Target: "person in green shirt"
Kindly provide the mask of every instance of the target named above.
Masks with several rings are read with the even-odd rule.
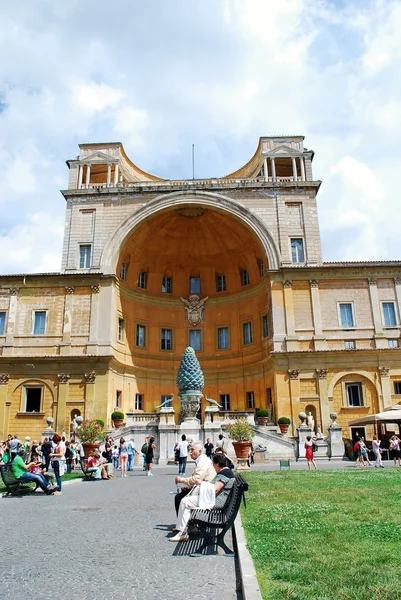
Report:
[[[44,476],[40,474],[36,474],[29,472],[29,468],[34,464],[32,463],[25,464],[25,458],[26,454],[25,450],[20,450],[15,458],[12,463],[12,471],[16,479],[22,482],[33,482],[38,484],[45,494],[53,494],[57,488],[48,484],[48,482]]]

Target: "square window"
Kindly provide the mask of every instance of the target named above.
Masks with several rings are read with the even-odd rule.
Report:
[[[388,347],[391,348],[398,348],[398,339],[389,339],[388,342]]]
[[[267,315],[263,315],[262,318],[262,336],[263,338],[267,338],[269,335],[269,328],[268,317]]]
[[[138,324],[137,323],[136,330],[136,346],[139,347],[145,347],[146,345],[146,326]]]
[[[222,406],[223,407],[222,410],[229,411],[230,409],[230,395],[228,394],[221,394],[220,397],[220,403]]]
[[[218,349],[225,349],[229,348],[229,328],[227,327],[220,327],[222,328],[218,328]]]
[[[301,263],[305,262],[304,243],[302,238],[292,238],[291,241],[291,254],[292,262],[295,263]]]
[[[120,279],[125,281],[127,276],[127,263],[123,262],[121,265],[120,272]]]
[[[80,245],[79,250],[79,267],[82,268],[90,268],[91,264],[91,245]]]
[[[35,311],[34,316],[34,323],[33,334],[36,335],[43,335],[45,334],[46,322],[46,311]]]
[[[172,330],[170,329],[163,329],[165,328],[161,329],[161,350],[172,350]]]
[[[247,269],[241,269],[241,284],[242,286],[246,286],[250,284],[250,278],[249,273]]]
[[[118,341],[124,341],[125,333],[124,335],[125,329],[125,321],[123,318],[119,317],[118,320],[118,326],[117,337]]]
[[[246,392],[247,407],[252,409],[253,407],[254,409],[255,401],[254,392],[252,391],[248,391],[250,392]]]
[[[339,307],[340,323],[341,327],[346,328],[352,328],[355,326],[353,310],[353,306],[352,303],[339,303]]]
[[[135,410],[143,410],[143,406],[144,396],[143,394],[136,393],[135,398]]]
[[[216,290],[217,292],[221,292],[226,291],[226,279],[224,274],[218,274],[220,275],[216,275]]]
[[[201,350],[201,330],[189,330],[189,346],[193,348],[196,352]]]
[[[350,407],[358,407],[363,406],[362,397],[362,383],[346,383],[345,385],[347,404]]]
[[[346,340],[344,343],[344,345],[345,349],[349,350],[353,350],[356,349],[356,344],[355,340]]]
[[[393,382],[394,388],[394,394],[397,395],[401,395],[401,381],[395,381]]]
[[[28,412],[32,413],[33,412],[37,413],[41,412],[42,394],[42,386],[30,386],[25,388],[25,401],[24,412]]]
[[[4,335],[5,333],[5,332],[6,312],[0,312],[0,335]]]
[[[200,292],[201,286],[201,282],[200,277],[190,277],[190,287],[189,285],[190,290],[190,294],[199,294]]]
[[[395,307],[394,302],[384,302],[383,301],[382,306],[384,325],[387,327],[393,327],[397,325]]]
[[[246,345],[252,344],[253,340],[252,327],[252,323],[250,322],[246,322],[248,323],[243,323],[243,344]]]
[[[147,272],[141,271],[138,276],[138,287],[142,289],[146,289],[147,285]]]
[[[162,280],[162,293],[167,293],[171,294],[172,292],[172,277],[170,276],[164,276]]]
[[[117,408],[121,408],[122,404],[122,391],[120,390],[116,390],[116,396],[115,407]]]

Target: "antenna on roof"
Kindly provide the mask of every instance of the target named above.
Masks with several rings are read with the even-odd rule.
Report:
[[[192,178],[194,181],[195,177],[195,172],[194,168],[195,162],[195,146],[196,145],[192,144]]]

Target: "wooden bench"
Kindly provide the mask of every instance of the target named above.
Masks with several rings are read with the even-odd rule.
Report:
[[[198,527],[204,539],[203,543],[195,553],[191,553],[191,556],[200,556],[209,545],[220,546],[227,557],[231,557],[235,556],[235,552],[230,550],[224,541],[225,534],[232,526],[239,510],[242,498],[245,506],[245,493],[248,489],[248,484],[241,475],[236,474],[234,484],[225,504],[222,508],[214,508],[210,510],[195,509],[191,511],[191,516],[189,525]]]
[[[88,473],[87,466],[88,458],[80,458],[79,463],[80,461],[80,466],[84,476],[84,480],[96,480],[94,479],[96,472],[97,471],[89,471]]]
[[[11,462],[4,464],[0,464],[0,472],[3,483],[6,488],[6,492],[4,492],[3,496],[14,495],[23,495],[23,494],[35,492],[38,486],[35,482],[23,482],[15,477],[12,471],[12,466]]]

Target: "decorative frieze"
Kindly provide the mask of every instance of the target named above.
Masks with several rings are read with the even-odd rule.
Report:
[[[70,378],[70,374],[63,373],[59,373],[61,374],[58,374],[58,379],[59,383],[64,383],[62,384],[68,383]]]
[[[292,287],[292,281],[290,280],[285,280],[283,286],[284,284],[284,288],[289,289],[293,288]]]
[[[92,286],[91,287],[92,293],[95,294],[99,293],[100,289],[100,285],[96,284]]]
[[[381,366],[377,368],[381,377],[388,377],[389,375],[390,369],[389,367]]]
[[[19,292],[19,288],[17,287],[11,287],[10,290],[10,295],[15,296],[17,296]]]
[[[317,288],[319,287],[319,283],[318,280],[313,279],[309,281],[310,287],[313,288]]]
[[[318,379],[325,379],[327,378],[328,370],[329,369],[317,369],[316,372]]]
[[[300,371],[296,369],[290,369],[292,370],[288,370],[288,372],[290,379],[294,380],[299,378],[299,375]]]
[[[65,289],[67,295],[69,295],[74,294],[75,286],[66,286]]]
[[[10,377],[10,375],[8,374],[2,373],[4,374],[0,374],[0,384],[4,384],[4,385],[8,384]]]
[[[96,375],[96,371],[92,371],[92,372],[84,374],[85,380],[87,384],[90,383],[95,383]]]

